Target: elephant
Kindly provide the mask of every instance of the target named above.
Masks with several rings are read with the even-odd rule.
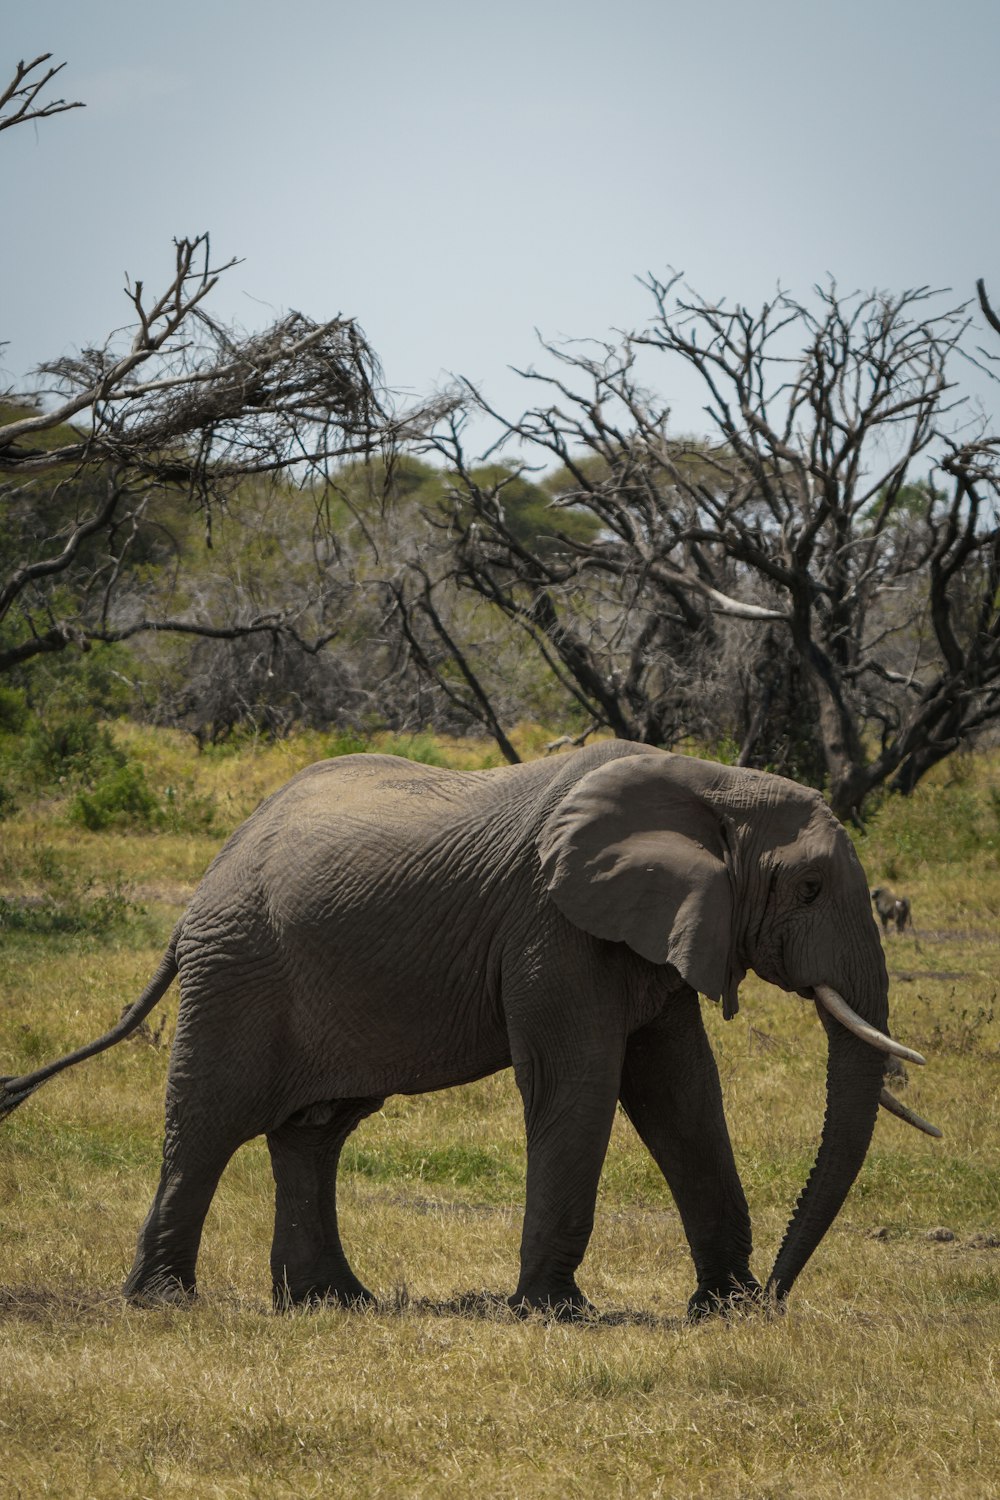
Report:
[[[202,1225],[223,1169],[240,1144],[265,1134],[276,1188],[270,1269],[275,1306],[373,1301],[347,1260],[338,1229],[335,1178],[346,1137],[392,1093],[415,1094],[472,1081],[511,1066],[524,1105],[526,1181],[519,1275],[510,1306],[570,1318],[592,1311],[576,1277],[593,1227],[598,1182],[619,1103],[660,1169],[678,1208],[696,1273],[690,1318],[754,1301],[779,1308],[837,1213],[867,1154],[880,1103],[918,1128],[940,1135],[882,1086],[886,1056],[924,1062],[888,1035],[888,977],[865,877],[850,840],[817,792],[776,776],[615,739],[526,764],[464,773],[370,752],[314,763],[269,797],[230,838],[208,868],[146,989],[105,1035],[36,1072],[0,1080],[0,1117],[60,1070],[112,1046],[140,1025],[179,974],[181,997],[167,1080],[162,1175],[123,1291],[136,1305],[193,1297]],[[751,1219],[727,1129],[718,1073],[702,1019],[700,995],[736,1014],[738,987],[748,971],[814,1004],[828,1038],[827,1110],[816,1161],[763,1288],[751,1271]]]

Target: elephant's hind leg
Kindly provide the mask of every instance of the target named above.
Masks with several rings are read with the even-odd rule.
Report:
[[[374,1302],[373,1296],[352,1272],[341,1244],[336,1210],[336,1175],[343,1143],[360,1121],[382,1106],[382,1099],[368,1098],[318,1103],[296,1113],[267,1136],[276,1188],[275,1221],[271,1260],[274,1306],[281,1308],[330,1300],[346,1305]]]
[[[160,1181],[152,1206],[140,1232],[134,1264],[124,1287],[124,1295],[134,1305],[148,1305],[185,1300],[194,1296],[196,1288],[195,1268],[204,1221],[217,1185],[228,1160],[241,1142],[235,1138],[229,1148],[211,1153],[165,1149]]]

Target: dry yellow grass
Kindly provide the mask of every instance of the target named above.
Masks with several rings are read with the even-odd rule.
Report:
[[[188,1309],[137,1313],[117,1295],[157,1174],[166,1051],[136,1040],[55,1080],[0,1129],[0,1496],[121,1497],[625,1497],[861,1497],[883,1489],[928,1500],[1000,1496],[1000,1182],[1000,1023],[995,1015],[1000,862],[990,794],[999,767],[984,759],[959,782],[944,772],[907,807],[890,807],[861,844],[872,880],[888,876],[913,899],[916,934],[887,940],[896,1032],[929,1054],[929,1068],[911,1077],[905,1097],[946,1131],[937,1144],[882,1116],[866,1167],[835,1226],[799,1280],[786,1317],[687,1327],[680,1318],[692,1282],[681,1228],[666,1191],[625,1121],[617,1123],[604,1176],[595,1233],[580,1279],[604,1315],[584,1327],[514,1321],[497,1301],[514,1283],[524,1167],[520,1107],[508,1075],[421,1099],[393,1099],[352,1138],[341,1190],[345,1238],[361,1275],[384,1296],[380,1312],[272,1315],[269,1308],[270,1169],[261,1142],[246,1147],[228,1169],[205,1231],[200,1302]],[[0,1069],[22,1068],[97,1033],[148,978],[181,898],[220,837],[89,834],[63,825],[56,806],[1,824],[3,888],[19,892],[17,845],[40,839],[80,877],[120,869],[147,891],[148,914],[103,936],[13,934],[0,949]],[[817,1143],[825,1048],[811,1008],[750,981],[732,1024],[710,1013],[733,1135],[755,1222],[757,1271],[766,1271]],[[200,794],[253,800],[323,748],[314,743],[197,761],[179,740],[135,734],[135,752],[163,762],[149,777],[190,775]]]

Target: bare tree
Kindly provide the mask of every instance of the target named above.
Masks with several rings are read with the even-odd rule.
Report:
[[[840,816],[855,816],[869,792],[887,782],[907,791],[936,762],[1000,713],[1000,622],[996,606],[1000,555],[1000,440],[970,425],[951,375],[968,316],[927,289],[845,297],[829,284],[806,306],[781,293],[758,313],[676,295],[677,281],[648,280],[656,311],[649,327],[612,345],[547,346],[557,373],[524,372],[549,398],[516,420],[503,420],[501,442],[560,466],[553,501],[555,510],[587,510],[600,525],[592,538],[566,535],[543,555],[514,534],[504,513],[503,484],[481,485],[463,451],[460,423],[453,419],[437,439],[452,471],[451,576],[517,621],[588,716],[618,735],[667,745],[690,732],[717,739],[727,694],[743,698],[740,759],[752,763],[773,700],[776,666],[795,675],[797,700],[810,708],[830,801]],[[655,356],[679,363],[701,380],[711,432],[707,440],[683,441],[669,432],[667,404],[648,393],[637,372]]]
[[[213,263],[208,234],[175,241],[172,271],[158,294],[136,280],[125,285],[133,324],[123,347],[114,340],[42,366],[43,388],[0,409],[0,490],[4,543],[0,569],[0,672],[69,646],[124,640],[146,631],[171,631],[222,638],[290,631],[305,617],[304,607],[267,603],[220,620],[196,611],[148,613],[136,608],[136,590],[123,585],[153,554],[162,564],[180,555],[170,536],[180,505],[200,512],[209,546],[215,520],[249,480],[311,486],[316,529],[324,525],[326,488],[336,467],[349,457],[387,451],[422,420],[418,412],[395,414],[383,387],[377,359],[355,321],[341,316],[319,323],[297,312],[282,317],[262,332],[239,333],[212,318],[205,306],[219,279],[235,262]],[[59,68],[40,73],[48,55],[19,66],[0,100],[11,107],[0,123],[11,126],[77,106],[38,99]]]

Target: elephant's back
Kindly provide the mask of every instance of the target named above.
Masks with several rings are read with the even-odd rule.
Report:
[[[421,846],[449,824],[466,822],[476,809],[491,801],[491,773],[464,772],[424,764],[385,754],[361,754],[318,762],[299,773],[258,809],[245,827],[245,844],[262,852],[286,845],[322,842],[352,850],[358,846],[405,849],[409,845]]]
[[[222,852],[264,844],[304,828],[351,829],[396,836],[403,841],[426,839],[452,824],[467,827],[478,820],[505,819],[533,806],[549,785],[565,778],[571,756],[475,771],[439,767],[380,753],[364,753],[319,761],[299,772],[268,798],[232,836]],[[589,752],[578,752],[572,759],[582,762]]]
[[[453,770],[382,754],[360,754],[317,762],[300,772],[267,799],[231,837],[204,876],[192,905],[202,908],[241,899],[277,905],[283,915],[291,911],[319,915],[327,902],[334,899],[342,910],[372,887],[385,899],[390,887],[440,885],[483,893],[505,870],[534,861],[534,841],[540,823],[571,782],[605,759],[649,750],[618,741],[599,744],[566,756],[482,771]]]
[[[331,902],[343,911],[364,900],[366,892],[415,878],[427,878],[448,844],[458,844],[491,799],[489,778],[498,774],[454,771],[380,754],[362,754],[318,762],[302,771],[266,800],[231,837],[204,875],[188,916],[235,904],[260,911],[266,907],[270,921],[280,928],[294,916],[295,923],[321,919]]]

